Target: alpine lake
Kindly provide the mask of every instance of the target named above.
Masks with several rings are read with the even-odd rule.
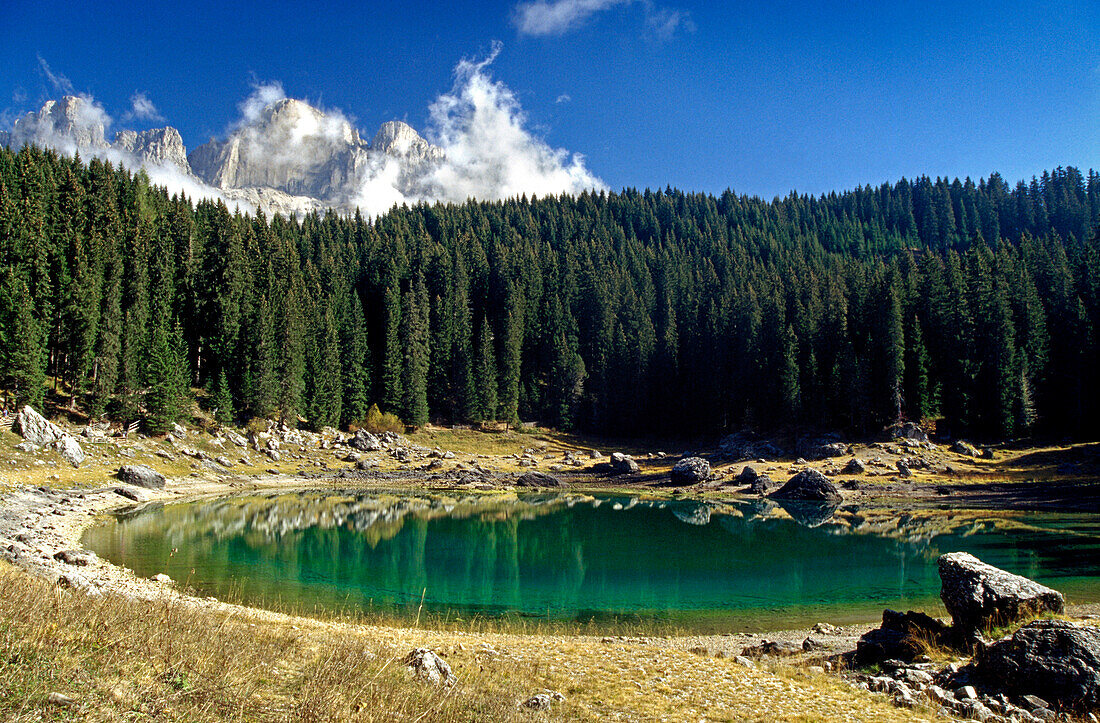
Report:
[[[84,532],[83,544],[103,558],[148,578],[162,572],[195,594],[299,613],[321,612],[441,625],[483,619],[598,628],[708,632],[757,632],[830,622],[838,624],[878,619],[884,607],[941,612],[936,558],[945,552],[966,551],[991,564],[1062,590],[1070,603],[1100,601],[1100,518],[1082,513],[1012,513],[983,510],[914,509],[905,511],[781,503],[766,500],[707,502],[605,494],[556,493],[498,494],[326,489],[295,491],[136,507],[124,510]]]

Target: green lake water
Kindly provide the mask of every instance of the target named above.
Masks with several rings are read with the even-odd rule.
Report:
[[[610,496],[520,494],[517,498],[455,494],[307,491],[146,507],[127,511],[85,532],[84,545],[104,558],[147,577],[163,572],[201,594],[233,599],[254,605],[348,612],[379,612],[412,618],[418,614],[451,620],[482,616],[517,616],[559,622],[668,626],[700,630],[767,630],[825,620],[840,622],[875,619],[884,607],[938,611],[936,558],[944,552],[968,551],[985,561],[1064,591],[1070,602],[1100,601],[1100,518],[1084,514],[1007,514],[985,511],[896,511],[780,506],[768,501],[707,504]]]

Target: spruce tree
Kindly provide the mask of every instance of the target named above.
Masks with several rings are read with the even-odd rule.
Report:
[[[428,299],[423,277],[418,275],[413,285],[406,294],[402,307],[401,344],[405,355],[401,385],[403,393],[402,416],[406,423],[414,427],[420,427],[427,423],[429,416],[427,392],[429,363],[429,332],[427,314]]]

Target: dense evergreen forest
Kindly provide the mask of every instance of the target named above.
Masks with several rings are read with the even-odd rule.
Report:
[[[410,424],[534,420],[553,426],[616,434],[716,434],[732,429],[817,428],[869,434],[898,419],[937,419],[941,430],[987,437],[1030,434],[1085,436],[1100,434],[1100,257],[1096,230],[1100,217],[1100,175],[1062,167],[1011,187],[996,174],[979,182],[922,178],[817,197],[793,194],[770,202],[726,192],[719,197],[668,190],[398,208],[375,220],[331,214],[294,219],[237,213],[218,202],[189,200],[150,186],[144,175],[35,148],[0,150],[0,381],[9,403],[40,403],[48,387],[94,416],[144,420],[152,432],[163,430],[190,408],[194,388],[204,388],[222,421],[262,416],[315,427],[355,423],[373,402]]]

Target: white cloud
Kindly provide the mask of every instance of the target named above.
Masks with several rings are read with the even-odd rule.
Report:
[[[556,98],[555,101],[556,104],[561,104],[571,102],[571,95],[563,93]]]
[[[41,70],[53,88],[55,92],[70,95],[75,94],[74,87],[70,80],[65,76],[59,73],[55,74],[42,56],[38,54],[37,58]]]
[[[513,92],[501,82],[492,80],[486,71],[501,49],[498,43],[486,59],[479,61],[464,59],[455,68],[455,86],[431,105],[429,138],[444,148],[445,159],[432,173],[428,180],[430,195],[438,199],[459,202],[472,198],[491,200],[513,197],[522,194],[543,196],[564,193],[579,193],[586,189],[602,189],[605,185],[585,167],[583,156],[551,147],[527,129],[527,118]]]
[[[595,13],[612,7],[629,3],[634,0],[536,0],[532,2],[522,2],[514,8],[514,21],[520,33],[537,36],[560,35],[580,25]]]
[[[513,10],[513,22],[521,34],[538,36],[561,35],[580,26],[596,13],[618,6],[642,4],[646,25],[660,40],[668,40],[679,30],[694,31],[694,25],[687,11],[659,7],[651,0],[532,0],[518,3]]]
[[[123,120],[127,121],[132,120],[146,120],[156,122],[163,122],[164,118],[160,114],[150,99],[144,93],[136,92],[131,97],[131,109],[123,115]]]

